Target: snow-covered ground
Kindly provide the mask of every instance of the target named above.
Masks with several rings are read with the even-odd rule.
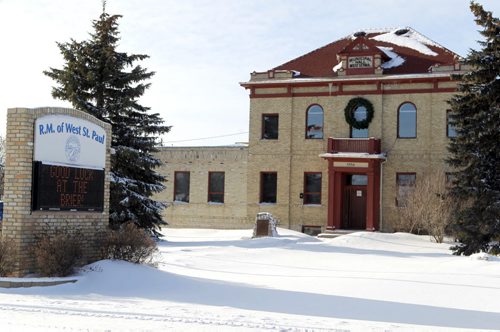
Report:
[[[182,330],[205,331],[235,330],[324,331],[427,331],[500,330],[500,259],[493,257],[456,257],[448,250],[449,244],[434,244],[427,238],[402,233],[388,234],[361,232],[333,239],[321,240],[288,230],[279,229],[279,238],[250,239],[253,230],[215,230],[165,229],[166,241],[161,243],[158,269],[121,262],[101,261],[88,266],[78,275],[76,284],[18,289],[0,289],[0,331],[42,331],[47,330],[82,331],[145,331]]]

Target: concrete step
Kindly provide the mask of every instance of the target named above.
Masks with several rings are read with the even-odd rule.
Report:
[[[338,230],[327,230],[324,232],[317,235],[318,238],[335,238],[344,235],[351,234],[357,232],[361,232],[365,230],[350,230],[340,229]]]

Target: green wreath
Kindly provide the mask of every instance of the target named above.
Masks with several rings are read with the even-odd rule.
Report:
[[[345,119],[348,124],[354,128],[359,129],[367,129],[372,120],[374,111],[373,106],[370,101],[360,97],[358,97],[350,100],[344,110],[345,115]],[[354,116],[355,109],[360,106],[365,106],[367,113],[366,119],[361,121],[356,120]]]

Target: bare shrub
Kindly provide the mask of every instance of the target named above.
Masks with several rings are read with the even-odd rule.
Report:
[[[399,216],[399,224],[400,230],[420,234],[425,233],[431,235],[437,243],[441,243],[445,237],[450,221],[451,213],[454,207],[453,201],[448,194],[446,186],[446,177],[443,171],[426,176],[417,182],[416,186],[411,191],[406,198],[406,205],[398,208]]]
[[[102,259],[109,259],[124,260],[132,263],[154,265],[154,256],[158,249],[156,243],[147,232],[139,228],[132,222],[127,222],[121,226],[118,230],[108,230],[104,237],[101,248]]]
[[[3,238],[0,241],[0,276],[7,276],[14,272],[16,266],[15,245],[13,239]]]
[[[53,276],[61,277],[71,275],[74,271],[75,267],[78,266],[83,255],[81,239],[83,234],[77,229],[70,229],[69,227],[52,229],[48,226],[35,238],[36,242],[34,248],[35,257],[39,273],[43,276],[55,277]]]

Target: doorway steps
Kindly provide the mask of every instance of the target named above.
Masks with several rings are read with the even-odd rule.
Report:
[[[317,235],[318,238],[335,238],[344,235],[351,234],[357,232],[362,232],[365,230],[350,230],[342,229],[338,229],[336,230],[327,230],[324,232]]]

